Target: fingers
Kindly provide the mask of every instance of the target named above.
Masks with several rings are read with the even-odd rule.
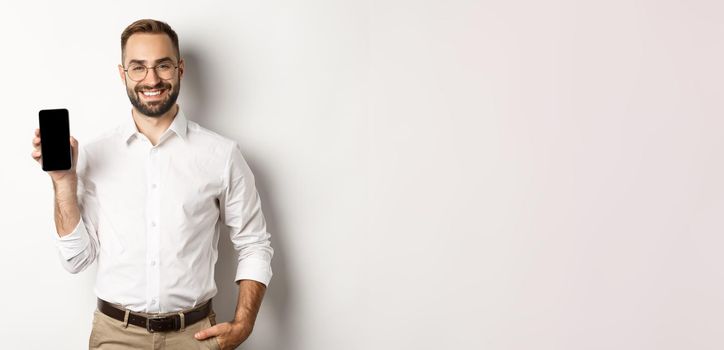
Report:
[[[34,132],[35,137],[34,135],[32,142],[33,148],[34,148],[32,152],[31,153],[31,157],[36,161],[40,162],[41,157],[41,153],[40,149],[41,145],[40,133],[38,128],[36,128]]]
[[[195,338],[199,340],[203,340],[210,337],[214,337],[219,335],[223,332],[221,328],[222,324],[218,324],[214,326],[203,330],[198,332],[194,335]]]
[[[78,141],[72,136],[70,136],[70,144],[72,148],[74,155],[77,153],[78,149]]]
[[[79,149],[78,148],[78,141],[72,136],[70,136],[70,141],[72,157],[72,167],[75,168],[77,163]]]
[[[40,145],[41,141],[40,137],[39,128],[36,128],[34,132],[34,136],[32,142],[33,146],[37,149]]]

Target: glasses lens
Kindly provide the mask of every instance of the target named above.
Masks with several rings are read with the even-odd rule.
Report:
[[[147,71],[145,66],[139,65],[130,65],[128,69],[128,74],[131,79],[135,81],[139,81],[144,79]]]
[[[157,66],[156,67],[156,71],[159,77],[160,78],[166,80],[173,78],[173,75],[175,68],[171,63],[162,63]]]

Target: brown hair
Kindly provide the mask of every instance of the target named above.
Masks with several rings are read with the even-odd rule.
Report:
[[[142,19],[134,22],[124,29],[121,35],[121,40],[122,58],[125,59],[125,47],[128,40],[133,34],[139,33],[160,34],[167,34],[171,40],[176,51],[177,58],[180,58],[180,54],[178,37],[175,31],[166,23],[161,21],[150,19]]]

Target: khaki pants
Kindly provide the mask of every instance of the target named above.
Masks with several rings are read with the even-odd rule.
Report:
[[[146,329],[130,324],[124,327],[124,322],[114,319],[96,310],[94,314],[93,325],[89,341],[89,350],[123,350],[132,349],[155,350],[195,349],[202,350],[221,350],[215,337],[199,340],[194,338],[195,333],[216,324],[215,314],[212,310],[208,317],[191,325],[180,331],[160,332],[150,333]],[[145,316],[148,314],[138,313]]]

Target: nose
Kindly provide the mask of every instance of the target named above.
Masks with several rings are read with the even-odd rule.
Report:
[[[151,69],[148,69],[147,74],[143,81],[144,82],[151,86],[155,86],[161,80],[156,73],[155,67]]]

